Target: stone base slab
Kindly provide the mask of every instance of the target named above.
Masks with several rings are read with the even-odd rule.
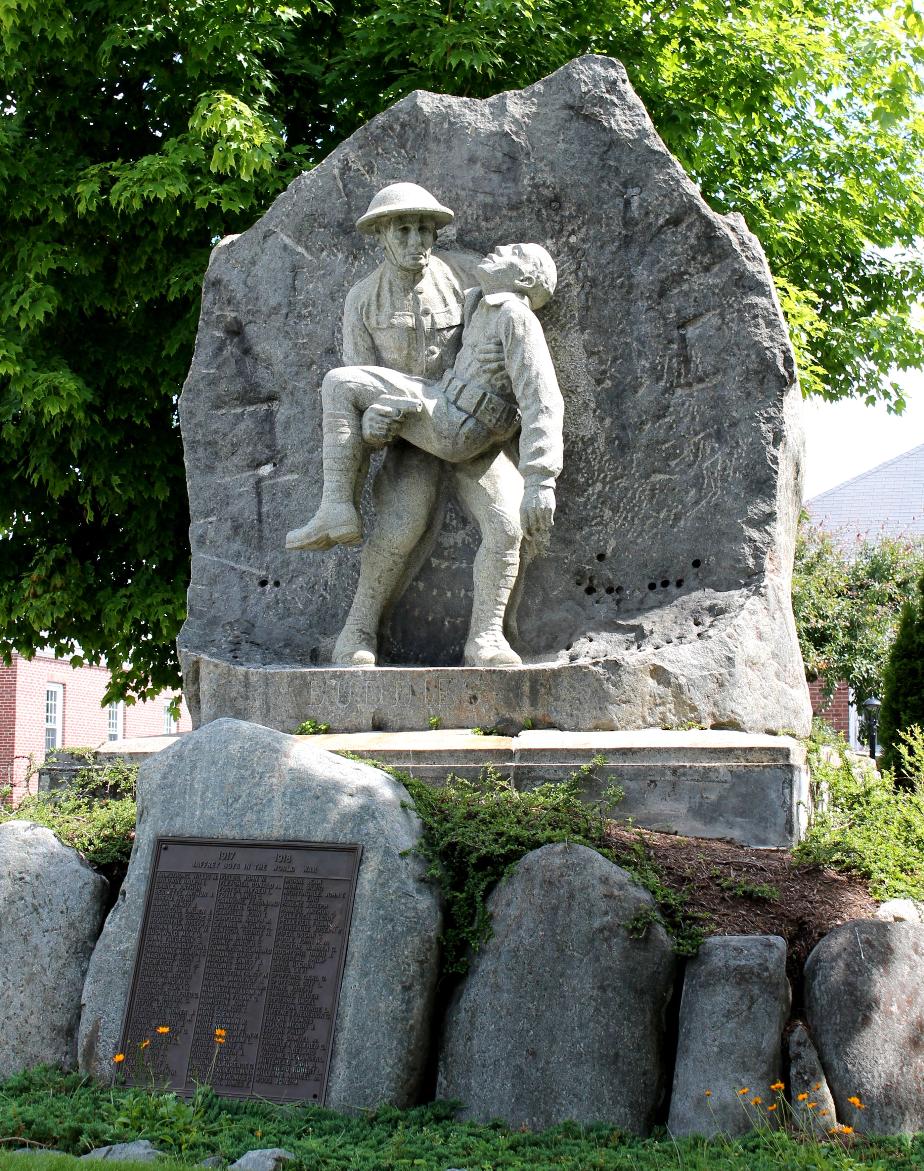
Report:
[[[629,666],[608,659],[590,663],[547,662],[502,668],[441,667],[387,667],[357,668],[245,665],[181,650],[185,697],[196,728],[219,718],[234,718],[290,733],[309,718],[340,732],[425,730],[434,719],[445,729],[506,727],[604,731],[689,726],[720,727],[755,733],[808,732],[810,713],[806,698],[805,715],[788,703],[738,704],[740,718],[716,719],[713,713],[724,705],[703,701],[703,696],[717,690],[759,691],[756,680],[737,676],[728,664],[698,674],[696,686],[685,680],[681,662],[671,669],[639,659]]]
[[[729,839],[750,847],[789,848],[801,838],[809,811],[809,776],[804,745],[790,737],[715,731],[655,731],[576,733],[553,731],[525,731],[514,737],[484,736],[461,730],[396,733],[327,734],[309,738],[321,749],[352,754],[393,767],[438,784],[450,773],[472,779],[488,766],[511,778],[517,789],[525,790],[549,780],[563,780],[598,756],[607,760],[585,780],[586,799],[598,800],[609,785],[618,784],[626,793],[616,813],[645,828],[697,837]]]

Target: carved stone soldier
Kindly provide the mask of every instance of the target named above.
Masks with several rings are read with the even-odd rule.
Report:
[[[453,364],[461,339],[464,290],[475,284],[475,258],[456,253],[432,253],[438,229],[454,220],[453,212],[422,187],[411,183],[396,183],[381,189],[357,223],[359,231],[377,237],[385,254],[383,263],[347,293],[343,318],[343,360],[345,365],[376,365],[423,377],[436,378]],[[334,648],[333,662],[342,665],[372,665],[376,662],[378,631],[384,609],[405,584],[416,550],[432,521],[443,467],[440,460],[398,438],[388,448],[373,489],[377,523],[362,549],[358,587],[347,620]],[[305,548],[301,529],[287,535],[287,549]]]
[[[324,549],[338,543],[356,543],[363,537],[357,503],[364,478],[368,448],[401,439],[453,466],[456,489],[479,526],[483,540],[475,560],[472,616],[464,657],[467,666],[513,666],[521,661],[504,636],[503,626],[507,603],[518,573],[521,538],[542,540],[553,522],[555,480],[561,469],[563,405],[552,362],[535,312],[553,293],[557,277],[551,256],[536,244],[499,247],[475,267],[480,287],[470,290],[465,303],[463,345],[450,371],[436,379],[410,375],[373,364],[349,366],[328,373],[321,388],[324,413],[324,485],[321,505],[308,525],[287,535],[287,547]],[[355,601],[350,615],[366,636],[376,637],[378,614],[365,612]],[[417,489],[414,483],[399,486],[404,500]],[[519,456],[515,460],[509,445],[519,436]]]

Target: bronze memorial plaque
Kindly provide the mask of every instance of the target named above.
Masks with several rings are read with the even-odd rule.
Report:
[[[154,1084],[185,1093],[206,1082],[224,1096],[323,1102],[361,849],[360,845],[160,838],[157,842],[123,1031],[120,1068],[129,1084]]]

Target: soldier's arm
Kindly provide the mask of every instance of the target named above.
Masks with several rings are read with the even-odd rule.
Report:
[[[534,540],[541,540],[552,526],[555,506],[554,486],[562,467],[564,405],[553,364],[540,323],[530,308],[518,302],[508,302],[501,310],[501,335],[504,346],[506,367],[521,414],[521,431],[519,443],[519,469],[524,479],[524,497],[521,515],[524,534]]]

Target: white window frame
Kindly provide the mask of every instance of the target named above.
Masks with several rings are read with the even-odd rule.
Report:
[[[123,701],[114,701],[108,705],[107,712],[107,736],[109,742],[124,738],[124,716],[125,706]]]
[[[62,746],[63,738],[64,692],[64,685],[59,683],[47,682],[45,690],[45,717],[44,721],[45,741],[45,754]]]
[[[164,712],[163,735],[176,735],[178,732],[178,720],[172,715],[170,703],[164,705]]]

